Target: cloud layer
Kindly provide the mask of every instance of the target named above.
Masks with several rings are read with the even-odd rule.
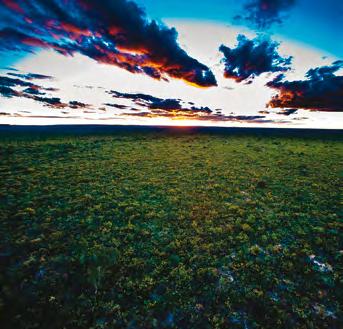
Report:
[[[48,93],[58,91],[58,89],[53,87],[43,87],[31,81],[34,80],[52,80],[52,77],[34,73],[29,73],[25,74],[21,73],[12,74],[11,72],[6,74],[10,76],[0,76],[0,96],[8,98],[19,97],[29,99],[44,104],[42,105],[51,108],[60,109],[67,108],[74,109],[85,108],[89,105],[76,101],[71,101],[68,103],[61,102],[61,98],[52,96],[47,94]]]
[[[273,120],[269,119],[264,115],[235,115],[232,113],[229,115],[223,115],[221,109],[212,109],[207,106],[199,106],[192,102],[174,98],[160,98],[149,94],[137,93],[128,93],[112,90],[108,91],[104,91],[104,97],[112,96],[113,101],[102,104],[102,108],[92,104],[88,104],[77,100],[63,101],[52,92],[59,90],[52,87],[46,87],[36,84],[36,80],[49,80],[56,81],[53,77],[32,73],[17,72],[14,78],[10,71],[6,75],[0,77],[0,96],[8,98],[20,98],[29,99],[40,104],[49,109],[54,109],[53,114],[36,114],[26,110],[19,110],[13,113],[2,112],[0,116],[39,118],[54,118],[96,120],[110,120],[134,118],[153,119],[186,120],[208,122],[218,122],[263,123],[286,123],[286,120]],[[93,89],[93,86],[77,86],[81,88]]]
[[[336,76],[336,72],[343,68],[343,61],[335,61],[331,66],[324,66],[312,69],[309,70],[306,74],[307,80],[285,81],[283,73],[267,84],[267,86],[278,91],[277,95],[273,96],[268,105],[269,107],[276,108],[298,108],[319,111],[343,112],[343,76]]]
[[[151,110],[179,111],[184,111],[196,113],[210,113],[213,111],[208,107],[198,107],[194,106],[194,103],[190,102],[186,103],[179,99],[164,99],[145,94],[137,93],[123,93],[116,91],[109,91],[108,93],[112,95],[112,97],[117,98],[121,98],[130,100],[134,102],[134,104],[147,108]]]
[[[153,20],[148,20],[143,10],[130,0],[99,0],[5,0],[0,3],[0,36],[1,40],[0,51],[22,51],[31,52],[38,48],[45,48],[52,49],[64,55],[72,55],[77,52],[92,58],[98,62],[118,66],[134,73],[143,73],[157,79],[164,79],[170,77],[184,80],[197,86],[208,87],[216,85],[216,79],[209,68],[188,55],[177,43],[177,31]]]
[[[125,117],[147,118],[149,119],[154,118],[156,119],[165,118],[173,120],[192,120],[212,122],[230,122],[253,123],[259,124],[262,123],[272,123],[276,122],[281,123],[285,123],[285,121],[276,121],[268,119],[263,115],[226,115],[222,114],[220,109],[213,110],[208,107],[199,106],[195,106],[193,102],[185,102],[180,99],[163,99],[150,95],[138,93],[123,93],[113,90],[108,92],[113,98],[130,100],[136,105],[144,109],[140,110],[135,108],[125,107],[128,109],[133,109],[133,111],[121,113],[120,116]],[[113,104],[104,104],[106,105],[118,108],[122,108],[121,105]]]
[[[253,79],[263,73],[272,72],[284,72],[288,70],[292,60],[292,57],[283,58],[277,52],[279,44],[264,36],[259,36],[250,40],[245,35],[239,35],[237,38],[238,43],[236,48],[231,48],[224,45],[221,45],[219,49],[224,55],[223,61],[225,65],[224,76],[227,78],[233,79],[237,82],[245,81],[249,83]]]

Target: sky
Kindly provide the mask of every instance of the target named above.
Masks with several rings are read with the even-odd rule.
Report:
[[[0,124],[131,124],[148,125],[307,128],[343,129],[343,43],[341,39],[343,32],[343,0],[244,0],[240,1],[224,0],[181,1],[177,0],[102,0],[0,0]]]

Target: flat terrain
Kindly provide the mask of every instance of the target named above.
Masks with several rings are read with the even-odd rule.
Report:
[[[0,328],[9,328],[238,328],[339,328],[342,324],[343,268],[342,223],[339,218],[340,178],[342,154],[342,135],[322,132],[302,133],[237,130],[204,130],[120,129],[109,132],[67,133],[69,129],[37,129],[33,131],[2,129],[0,136]]]

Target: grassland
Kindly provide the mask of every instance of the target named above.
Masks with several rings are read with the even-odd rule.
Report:
[[[339,218],[340,177],[342,149],[342,138],[325,136],[309,137],[260,134],[141,132],[132,131],[110,134],[69,135],[63,134],[0,134],[0,328],[9,328],[274,328],[339,328],[342,324],[342,263],[343,258],[342,223]]]

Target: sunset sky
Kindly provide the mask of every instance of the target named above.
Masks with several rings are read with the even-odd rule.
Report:
[[[308,0],[210,0],[196,1],[162,0],[103,0],[0,0],[0,124],[126,124],[285,127],[342,129],[343,125],[343,41],[343,2],[339,0],[314,1]]]

